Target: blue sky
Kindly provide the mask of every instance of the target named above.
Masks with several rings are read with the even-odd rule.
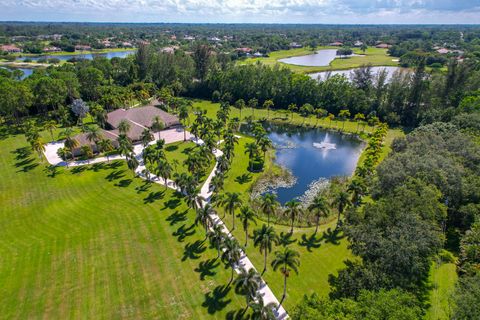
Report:
[[[240,23],[325,23],[354,24],[401,24],[410,23],[480,24],[480,0],[0,0],[0,20],[43,21],[81,21],[104,22],[202,22],[219,23],[223,22]]]

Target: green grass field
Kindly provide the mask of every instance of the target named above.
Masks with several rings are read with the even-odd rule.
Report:
[[[398,62],[392,60],[396,59],[388,55],[386,49],[382,49],[370,47],[364,52],[359,49],[354,49],[354,53],[365,56],[358,56],[342,59],[336,59],[331,62],[329,66],[321,66],[317,67],[313,66],[300,66],[282,63],[277,61],[280,59],[296,56],[307,55],[315,52],[306,48],[275,51],[270,53],[269,57],[261,58],[256,58],[241,60],[238,64],[250,64],[260,62],[269,65],[274,65],[278,63],[289,68],[293,71],[299,73],[311,73],[330,70],[341,70],[354,68],[369,64],[373,66],[398,66]],[[315,50],[330,49],[339,49],[336,47],[319,47]]]
[[[441,263],[443,264],[434,263],[431,270],[429,282],[432,287],[432,290],[430,296],[430,307],[427,312],[426,317],[427,320],[447,320],[451,318],[451,298],[454,292],[458,276],[457,276],[455,263]]]
[[[46,170],[46,162],[40,163],[36,154],[30,154],[23,136],[2,134],[0,140],[0,223],[2,230],[0,241],[0,314],[3,319],[55,319],[78,318],[101,319],[212,319],[223,318],[244,306],[244,298],[222,287],[229,282],[230,271],[215,261],[216,251],[203,242],[203,229],[192,227],[194,212],[188,212],[183,200],[169,190],[133,177],[123,161],[113,162],[109,165],[100,165],[71,169],[60,168],[55,171]]]

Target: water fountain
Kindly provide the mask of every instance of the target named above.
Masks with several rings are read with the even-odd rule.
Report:
[[[330,141],[329,139],[328,132],[325,136],[324,140],[320,143],[315,142],[313,143],[313,147],[324,150],[335,150],[336,148],[336,144],[334,143],[328,142]]]

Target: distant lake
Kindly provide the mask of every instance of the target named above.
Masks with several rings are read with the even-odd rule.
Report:
[[[123,51],[119,51],[103,53],[95,53],[85,52],[85,54],[80,54],[74,55],[70,54],[62,55],[47,55],[32,57],[21,57],[16,60],[22,60],[29,59],[33,61],[38,61],[36,60],[43,59],[56,58],[60,60],[69,60],[73,58],[92,60],[95,57],[106,57],[107,59],[111,59],[116,57],[120,58],[124,58],[130,55],[135,53],[135,50],[127,50]]]
[[[325,80],[330,73],[330,76],[339,75],[343,75],[348,79],[350,80],[354,69],[350,69],[346,70],[341,70],[327,71],[308,74],[312,79],[318,80],[320,76],[320,80]],[[409,70],[405,68],[404,68],[388,66],[383,66],[385,67],[371,67],[372,74],[375,76],[381,71],[384,70],[387,72],[387,82],[390,81],[396,71],[401,70]]]
[[[303,66],[329,66],[334,59],[338,57],[336,49],[323,49],[325,50],[320,50],[312,54],[281,59],[277,61],[288,64]],[[356,56],[355,54],[348,56]]]
[[[19,79],[22,80],[28,77],[33,74],[34,69],[22,68],[12,68],[0,67],[1,68],[6,69],[10,71],[17,70],[21,70],[23,73],[22,77]]]
[[[308,189],[317,182],[321,182],[336,176],[349,176],[354,172],[359,158],[364,147],[364,143],[354,136],[342,134],[337,132],[320,129],[306,128],[301,128],[285,125],[269,125],[267,128],[269,138],[271,139],[276,149],[276,154],[275,163],[290,170],[296,178],[296,182],[293,186],[287,187],[281,187],[273,190],[277,195],[279,201],[283,204],[288,201],[303,196]]]

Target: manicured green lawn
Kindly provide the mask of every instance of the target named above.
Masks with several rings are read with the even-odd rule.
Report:
[[[453,294],[458,277],[456,271],[456,267],[455,263],[443,263],[441,264],[435,263],[432,268],[429,281],[432,288],[430,296],[430,307],[426,315],[426,319],[431,320],[446,320],[451,318],[451,298]]]
[[[289,68],[293,71],[299,73],[310,73],[331,70],[338,70],[355,68],[363,65],[370,64],[373,66],[398,66],[398,62],[394,61],[396,58],[389,56],[386,49],[370,47],[364,52],[359,49],[354,49],[354,53],[363,56],[355,56],[343,59],[336,59],[331,62],[329,66],[302,66],[294,65],[278,62],[278,60],[290,57],[313,54],[315,52],[306,48],[275,51],[270,53],[269,57],[261,58],[256,58],[241,60],[238,64],[250,64],[258,62],[258,61],[267,65],[274,65],[278,63]],[[332,49],[339,49],[336,47],[326,47],[319,47],[315,50]]]
[[[187,167],[184,165],[184,161],[187,159],[189,154],[199,147],[194,143],[190,141],[185,142],[181,141],[175,143],[169,144],[164,147],[166,157],[169,162],[173,168],[174,172],[183,173],[188,173]],[[215,164],[214,160],[212,157],[209,168],[206,171],[206,173],[202,180],[206,179],[212,170]]]
[[[1,233],[0,242],[0,315],[6,319],[65,319],[69,318],[104,319],[210,319],[226,318],[227,314],[244,307],[244,298],[235,294],[230,290],[225,293],[223,286],[229,282],[230,271],[215,261],[216,251],[203,242],[204,236],[202,228],[191,227],[193,222],[193,212],[188,212],[183,200],[169,190],[133,177],[123,161],[77,169],[58,168],[54,174],[46,169],[46,162],[40,163],[36,154],[29,154],[24,135],[8,136],[1,134],[0,139],[0,216]]]

